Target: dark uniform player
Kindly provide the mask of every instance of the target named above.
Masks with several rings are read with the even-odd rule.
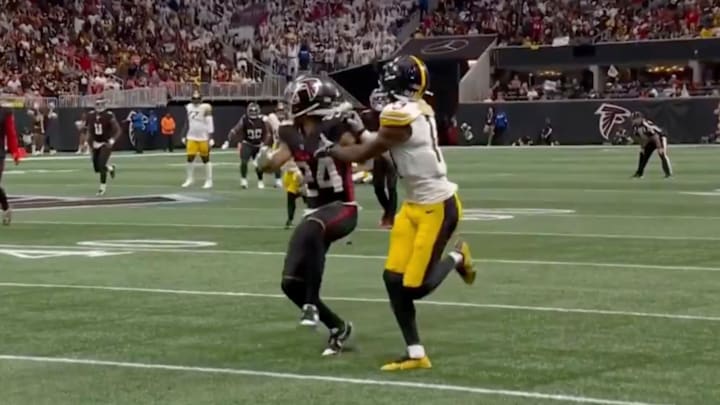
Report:
[[[638,167],[633,177],[638,178],[642,178],[644,174],[644,170],[653,152],[657,151],[662,163],[662,168],[666,178],[672,177],[672,170],[669,158],[667,154],[668,145],[666,132],[651,121],[647,119],[639,112],[634,112],[632,116],[633,130],[634,136],[639,138],[641,147],[638,163]]]
[[[241,176],[241,185],[244,189],[248,188],[247,174],[249,161],[256,158],[260,149],[271,141],[269,135],[271,131],[267,123],[263,121],[260,108],[257,103],[250,103],[247,108],[247,112],[231,130],[229,134],[229,143],[237,136],[241,137],[239,146],[241,162],[240,168]],[[258,188],[264,188],[263,177],[263,173],[260,169],[256,167],[256,172],[258,179]]]
[[[290,84],[287,91],[287,95],[294,121],[292,125],[285,125],[280,128],[279,145],[276,151],[271,154],[262,151],[258,162],[265,172],[273,172],[292,158],[303,173],[306,190],[308,211],[291,236],[283,270],[282,289],[289,299],[302,309],[301,325],[314,326],[319,320],[331,331],[328,346],[322,355],[329,355],[339,353],[352,332],[352,324],[341,319],[318,297],[325,265],[325,256],[332,243],[350,234],[356,228],[358,217],[358,207],[355,202],[351,165],[337,161],[323,152],[319,152],[327,141],[342,143],[355,143],[354,134],[344,117],[332,108],[339,97],[339,92],[333,85],[315,77],[303,77]]]
[[[383,155],[374,159],[372,170],[374,191],[377,199],[383,210],[383,215],[380,221],[380,226],[386,228],[391,228],[397,209],[397,177],[392,163],[387,156]],[[362,120],[365,127],[370,132],[377,133],[379,126],[379,119],[380,113],[388,102],[388,96],[380,89],[376,89],[371,93],[370,100],[371,109],[363,111],[361,115]]]
[[[6,149],[12,155],[15,165],[19,163],[21,155],[18,145],[18,140],[15,126],[14,117],[11,110],[0,106],[0,181],[1,181],[4,168]],[[7,196],[3,188],[0,185],[0,208],[2,211],[2,225],[9,225],[11,221],[11,211],[9,205]]]
[[[35,105],[28,113],[31,119],[32,125],[32,133],[33,137],[32,152],[33,155],[43,155],[45,148],[45,117],[42,111],[38,105]]]
[[[545,121],[545,125],[541,131],[537,143],[539,145],[548,145],[553,146],[558,144],[555,139],[552,125],[551,120],[548,116]]]
[[[495,111],[494,107],[490,106],[487,111],[486,120],[483,130],[484,134],[488,137],[488,146],[492,145],[494,134],[495,136]]]
[[[95,109],[87,114],[86,121],[86,126],[89,132],[89,139],[92,149],[92,162],[95,173],[99,173],[100,181],[99,189],[96,195],[101,196],[105,194],[106,190],[107,175],[110,174],[111,178],[115,177],[116,170],[115,165],[107,165],[111,156],[113,146],[121,130],[120,126],[113,112],[105,109],[105,100],[101,98],[97,100]]]

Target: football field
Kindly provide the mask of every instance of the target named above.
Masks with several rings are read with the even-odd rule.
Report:
[[[3,183],[17,206],[12,227],[0,227],[0,405],[156,404],[191,405],[204,404],[434,404],[718,404],[720,398],[720,148],[673,148],[674,179],[664,180],[657,155],[651,159],[644,180],[632,180],[638,148],[610,148],[446,149],[450,177],[459,184],[466,217],[458,232],[472,244],[479,274],[475,285],[467,286],[454,274],[418,308],[420,333],[434,367],[430,370],[383,374],[379,366],[403,353],[404,345],[388,304],[382,278],[388,232],[377,228],[380,212],[370,186],[358,186],[361,220],[350,245],[336,244],[329,254],[322,293],[330,305],[356,325],[354,350],[333,358],[321,358],[327,333],[298,327],[299,311],[282,294],[279,286],[285,248],[291,231],[285,230],[285,193],[270,187],[240,190],[236,155],[215,154],[215,189],[208,193],[200,188],[204,172],[198,168],[195,188],[182,189],[184,155],[115,156],[119,174],[102,201],[93,197],[98,183],[88,158],[60,157],[31,159],[16,168],[8,162]]]

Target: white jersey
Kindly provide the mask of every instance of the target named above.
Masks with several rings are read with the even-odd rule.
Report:
[[[278,142],[279,134],[279,129],[281,125],[281,121],[275,113],[271,113],[263,117],[263,121],[267,123],[270,127],[274,143]]]
[[[208,141],[214,131],[214,124],[212,114],[212,108],[210,104],[204,103],[196,104],[190,103],[186,105],[188,125],[188,130],[186,138],[190,140],[201,141]]]
[[[406,200],[413,203],[424,204],[432,204],[441,202],[453,196],[457,190],[457,185],[449,181],[447,177],[447,168],[442,152],[438,146],[436,122],[433,109],[422,100],[416,101],[397,101],[386,106],[383,110],[380,117],[380,125],[384,127],[400,127],[411,126],[411,137],[404,142],[393,147],[389,151],[398,175],[406,190]]]

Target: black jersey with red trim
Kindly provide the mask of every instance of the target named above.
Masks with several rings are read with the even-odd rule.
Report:
[[[98,111],[92,110],[86,115],[86,126],[89,131],[91,141],[101,143],[108,142],[114,135],[116,128],[119,128],[119,124],[113,112],[109,110]]]
[[[242,142],[254,145],[261,145],[266,138],[267,134],[267,126],[261,117],[255,118],[250,118],[249,116],[245,115],[242,122],[242,134],[241,132]]]
[[[337,160],[325,154],[314,155],[320,146],[320,136],[322,135],[332,142],[339,142],[344,133],[352,131],[342,118],[335,118],[321,121],[315,133],[303,135],[299,129],[291,125],[280,126],[279,137],[281,141],[287,145],[298,168],[302,171],[305,182],[308,208],[313,209],[338,201],[348,203],[355,201],[354,188],[351,164]]]
[[[378,132],[380,125],[379,121],[380,113],[371,109],[361,111],[360,115],[363,123],[366,129],[371,132]]]

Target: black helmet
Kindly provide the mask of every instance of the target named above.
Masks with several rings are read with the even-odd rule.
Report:
[[[380,81],[381,86],[392,96],[396,98],[407,99],[420,99],[426,92],[429,86],[429,77],[428,70],[424,62],[414,56],[399,56],[384,66]]]
[[[285,92],[285,97],[290,108],[293,117],[298,117],[304,115],[318,115],[322,116],[326,115],[332,110],[333,104],[337,102],[340,98],[340,93],[336,86],[330,82],[315,76],[302,76],[288,85]]]
[[[97,112],[101,112],[105,110],[107,107],[107,100],[101,95],[96,99],[95,104],[95,109]]]
[[[256,119],[260,117],[261,111],[260,107],[257,103],[253,102],[252,102],[248,105],[247,109],[247,113],[248,117],[252,119]]]

